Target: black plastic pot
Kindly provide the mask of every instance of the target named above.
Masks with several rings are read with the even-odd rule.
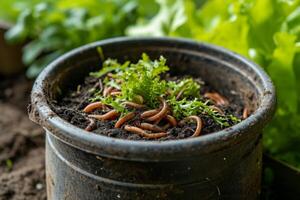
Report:
[[[34,85],[32,93],[31,118],[45,128],[47,136],[46,153],[47,188],[48,199],[131,199],[173,199],[257,199],[260,194],[261,181],[262,153],[261,133],[263,128],[270,119],[273,114],[275,106],[275,97],[273,85],[263,70],[243,57],[222,48],[189,40],[164,38],[116,38],[87,45],[72,51],[59,58],[47,67],[40,75]],[[245,120],[234,126],[212,134],[194,138],[162,142],[154,141],[132,141],[112,138],[87,132],[68,123],[55,114],[49,107],[49,99],[59,99],[60,94],[77,85],[92,70],[99,69],[102,60],[97,52],[97,47],[101,47],[105,57],[134,60],[138,59],[142,52],[146,52],[152,58],[156,58],[162,55],[166,57],[174,74],[189,74],[195,76],[200,76],[213,87],[222,89],[224,94],[230,95],[233,90],[237,91],[247,103],[255,112]]]

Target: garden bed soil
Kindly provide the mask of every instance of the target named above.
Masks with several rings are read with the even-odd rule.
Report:
[[[0,118],[0,200],[41,200],[46,199],[45,174],[44,153],[45,155],[44,144],[44,136],[43,129],[29,120],[27,112],[27,107],[29,100],[29,96],[32,85],[32,82],[27,80],[23,75],[18,77],[6,78],[0,77],[0,109],[1,113]]]
[[[91,102],[90,100],[93,95],[92,91],[98,87],[99,78],[88,76],[81,85],[79,85],[74,88],[68,88],[69,92],[64,96],[57,100],[52,100],[50,104],[53,110],[61,117],[72,124],[83,129],[88,126],[89,122],[87,114],[82,111]],[[114,124],[118,121],[117,120],[103,121],[95,120],[96,124],[96,128],[91,132],[104,135],[111,137],[133,140],[152,140],[154,139],[145,138],[137,134],[134,134],[119,128],[114,128]],[[242,117],[244,107],[244,103],[241,97],[239,96],[237,91],[229,91],[230,95],[224,96],[229,102],[229,105],[219,107],[227,114],[231,114],[241,119]],[[174,127],[168,130],[168,136],[160,138],[154,140],[166,140],[181,139],[189,137],[193,134],[196,127],[195,123],[191,124],[188,124],[182,127]],[[202,114],[201,118],[203,123],[203,127],[201,131],[201,135],[207,134],[222,130],[224,128],[217,124],[210,118]],[[222,95],[228,93],[228,91],[216,90],[205,84],[199,79],[193,79],[201,84],[201,89],[200,93],[202,97],[205,92],[217,92]],[[93,114],[103,114],[108,111],[95,110]],[[177,80],[182,78],[167,76],[167,79]],[[135,123],[140,123],[138,116],[132,120]]]

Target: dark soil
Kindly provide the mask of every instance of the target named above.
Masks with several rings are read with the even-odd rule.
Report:
[[[94,94],[93,90],[99,87],[99,79],[92,77],[86,77],[83,83],[75,88],[70,88],[68,93],[65,96],[58,100],[53,100],[50,104],[52,105],[52,109],[60,116],[67,121],[74,125],[83,129],[88,126],[89,122],[87,115],[82,111],[84,107],[91,103],[90,99]],[[152,140],[150,139],[146,139],[139,135],[128,132],[123,129],[119,129],[114,128],[114,124],[116,123],[117,119],[115,120],[107,121],[103,121],[95,120],[96,124],[96,127],[93,131],[93,133],[105,135],[112,137],[133,140]],[[226,114],[232,114],[237,117],[241,118],[244,108],[244,104],[242,100],[236,92],[231,91],[230,96],[225,96],[228,101],[230,102],[228,106],[221,108]],[[182,127],[176,127],[168,129],[167,131],[169,134],[165,137],[159,138],[159,140],[164,140],[181,139],[189,137],[193,134],[197,124],[188,124]],[[202,129],[201,134],[203,135],[215,132],[223,129],[223,128],[206,115],[200,116],[202,120],[204,125]],[[217,92],[223,95],[224,91],[217,91],[212,88],[204,83],[199,79],[195,80],[201,82],[201,89],[200,93],[202,97],[205,92]],[[95,110],[92,114],[103,114],[108,111]],[[136,118],[131,120],[132,124],[139,123],[141,122]],[[177,79],[177,77],[169,77],[166,79]],[[145,110],[140,110],[141,112]],[[206,99],[202,99],[205,101]]]
[[[0,200],[41,200],[46,199],[45,181],[44,146],[44,134],[42,129],[28,119],[27,111],[27,107],[29,100],[29,96],[32,85],[32,82],[27,80],[22,76],[20,77],[6,78],[0,77],[0,109],[1,113],[0,118]]]

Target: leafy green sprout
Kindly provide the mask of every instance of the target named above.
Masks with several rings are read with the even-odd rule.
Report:
[[[162,56],[156,60],[151,60],[147,54],[143,53],[140,60],[136,63],[132,63],[127,61],[122,64],[115,59],[108,59],[104,61],[102,69],[96,72],[89,73],[92,76],[98,78],[102,78],[105,86],[111,86],[121,90],[121,95],[103,97],[101,92],[96,91],[91,99],[92,102],[99,101],[114,108],[117,111],[123,115],[124,115],[130,111],[126,107],[122,105],[123,102],[130,101],[137,103],[141,103],[137,97],[143,97],[143,101],[142,103],[151,109],[157,108],[160,104],[159,100],[161,97],[165,99],[171,109],[173,116],[178,120],[179,120],[192,115],[205,115],[211,118],[222,127],[227,127],[240,121],[241,120],[232,115],[224,115],[217,112],[217,111],[210,107],[210,101],[201,101],[200,90],[201,85],[191,78],[187,78],[177,81],[170,81],[161,79],[162,75],[169,71],[169,68],[166,64],[166,59]],[[176,99],[180,92],[180,99]],[[110,72],[110,78],[106,75]]]

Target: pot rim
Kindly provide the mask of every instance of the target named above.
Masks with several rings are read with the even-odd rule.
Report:
[[[148,160],[171,160],[180,157],[185,157],[188,155],[199,154],[199,151],[206,153],[229,147],[234,139],[236,143],[241,142],[242,137],[246,134],[251,135],[251,130],[260,130],[271,118],[275,111],[275,89],[269,77],[259,66],[240,55],[221,47],[188,39],[163,37],[145,37],[139,38],[121,37],[104,40],[85,45],[75,49],[61,56],[47,66],[41,73],[36,80],[33,87],[31,97],[31,119],[37,122],[58,139],[72,146],[80,149],[84,151],[100,155],[119,159],[147,161]],[[60,63],[75,55],[87,50],[100,46],[116,43],[136,42],[140,43],[148,41],[181,43],[185,43],[191,46],[200,45],[231,57],[240,61],[255,72],[258,78],[262,81],[263,93],[259,107],[246,119],[235,125],[220,131],[194,138],[189,138],[177,140],[159,141],[138,141],[114,138],[108,136],[100,135],[88,132],[73,125],[59,117],[55,112],[51,110],[44,92],[48,84],[47,79],[49,75]]]

